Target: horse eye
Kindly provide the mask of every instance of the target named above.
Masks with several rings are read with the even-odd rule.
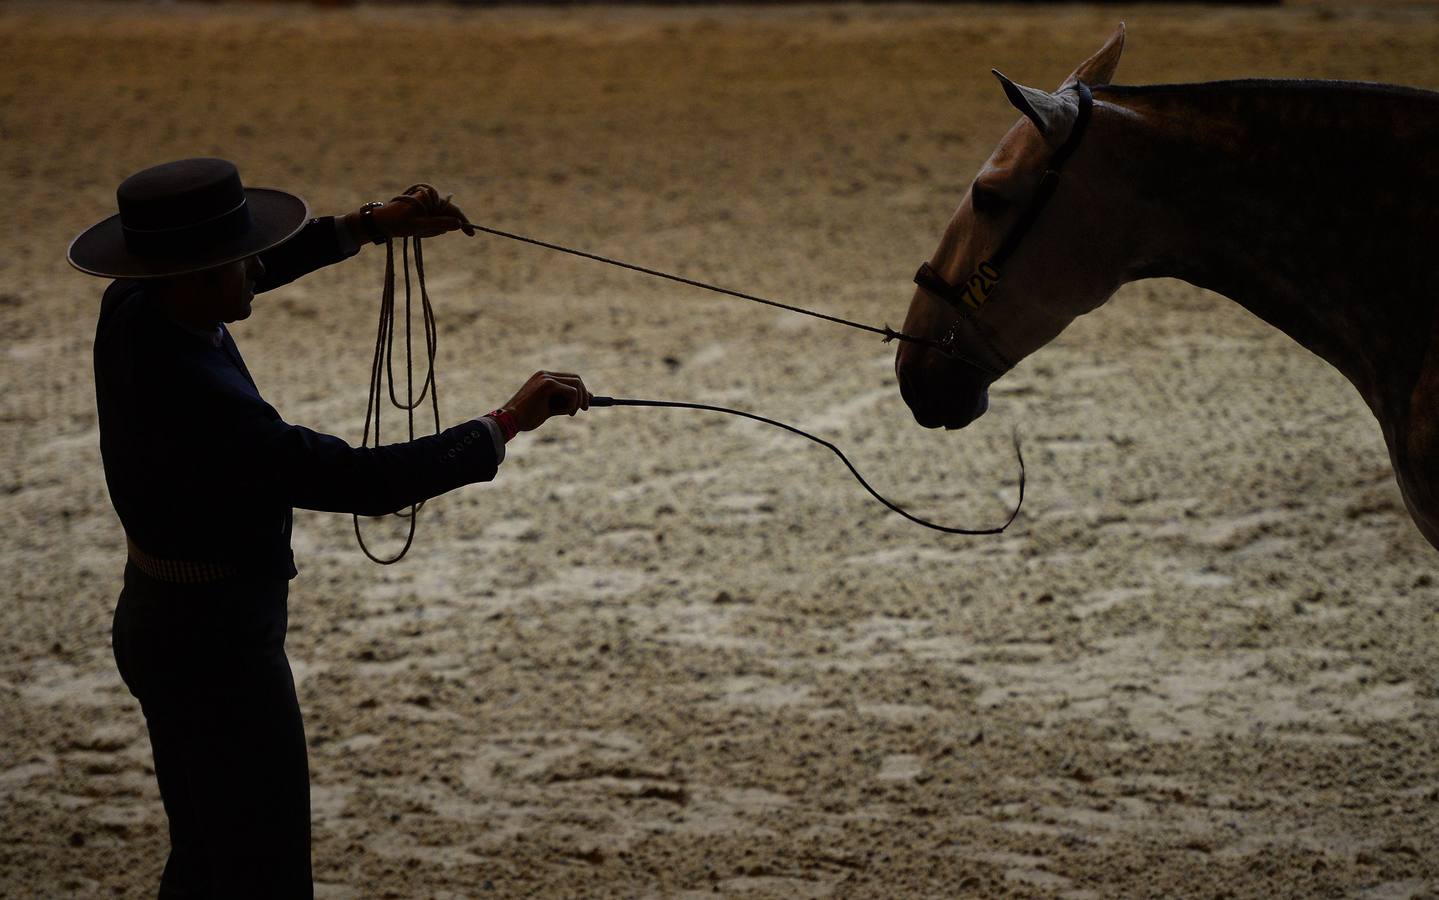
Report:
[[[972,187],[972,206],[977,213],[994,213],[999,211],[1007,204],[1005,199],[998,191],[977,181]]]

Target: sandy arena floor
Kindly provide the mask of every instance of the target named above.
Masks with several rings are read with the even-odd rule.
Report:
[[[897,396],[890,350],[869,337],[510,243],[451,236],[427,251],[440,321],[445,419],[487,411],[539,366],[583,372],[596,392],[732,403],[793,421],[842,443],[881,489],[949,520],[994,523],[1015,494],[1007,430],[1021,427],[1031,459],[1030,502],[1003,538],[945,538],[908,525],[869,501],[826,452],[755,424],[700,413],[598,410],[516,442],[498,480],[433,502],[406,563],[384,570],[362,560],[345,517],[299,513],[290,647],[310,735],[317,879],[320,897],[619,896],[922,897],[1435,897],[1439,884],[1439,559],[1403,514],[1376,424],[1341,376],[1226,300],[1173,281],[1134,284],[1000,383],[989,416],[962,434],[920,430]],[[1051,88],[1124,17],[1130,44],[1118,80],[1133,83],[1266,75],[1377,79],[1439,89],[1439,16],[1427,8],[1311,6],[1271,9],[1033,7],[315,11],[285,7],[0,5],[0,161],[9,229],[0,241],[5,561],[0,633],[0,896],[139,897],[152,892],[168,845],[142,719],[115,672],[107,640],[124,547],[101,477],[89,360],[100,283],[69,271],[62,258],[69,237],[113,208],[113,187],[132,170],[179,155],[216,154],[238,160],[248,183],[296,189],[320,212],[344,211],[426,179],[483,221],[874,321],[902,321],[915,263],[927,256],[976,167],[1015,117],[987,68]],[[265,391],[288,418],[358,440],[382,260],[376,250],[262,299],[235,333]]]

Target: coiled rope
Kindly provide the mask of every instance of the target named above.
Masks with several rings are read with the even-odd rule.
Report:
[[[386,262],[377,333],[372,363],[362,447],[381,446],[381,414],[387,392],[390,405],[406,412],[407,440],[415,440],[415,412],[428,396],[431,401],[435,433],[441,431],[435,365],[437,345],[436,321],[425,281],[421,238],[402,238],[401,251],[404,280],[405,334],[404,342],[406,399],[402,402],[396,394],[394,366],[395,306],[396,283],[394,241],[386,240]],[[415,272],[421,304],[426,359],[425,378],[417,398],[414,392],[414,374],[412,336],[412,292],[410,270],[411,240],[413,244]],[[408,519],[407,535],[403,547],[393,556],[384,559],[371,551],[364,540],[358,515],[353,516],[354,531],[361,550],[371,561],[384,565],[396,563],[406,555],[415,537],[418,513],[424,505],[422,501],[394,515]],[[373,445],[370,439],[373,422]]]

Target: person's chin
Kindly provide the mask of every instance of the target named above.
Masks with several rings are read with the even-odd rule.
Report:
[[[252,312],[252,300],[247,300],[235,313],[233,316],[224,320],[228,323],[245,320],[249,318]]]

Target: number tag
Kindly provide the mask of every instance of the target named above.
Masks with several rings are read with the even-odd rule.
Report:
[[[971,308],[977,310],[986,302],[1000,279],[999,271],[987,261],[980,263],[975,273],[971,275],[960,298]]]

